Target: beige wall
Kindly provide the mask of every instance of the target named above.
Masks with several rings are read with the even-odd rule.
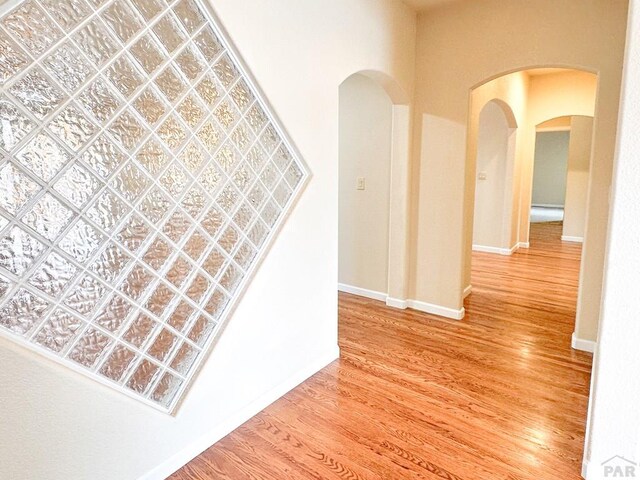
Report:
[[[393,0],[215,0],[212,4],[309,166],[313,176],[265,259],[175,417],[168,416],[90,381],[4,340],[0,341],[0,433],[0,478],[86,480],[135,480],[170,459],[175,467],[208,446],[290,388],[337,356],[338,176],[338,90],[341,83],[356,71],[375,70],[391,76],[406,91],[411,93],[414,71],[415,12]],[[160,469],[146,479],[164,479],[168,471]]]
[[[475,167],[466,161],[465,148],[459,146],[466,139],[470,90],[488,79],[519,69],[548,66],[570,67],[588,70],[598,74],[598,95],[592,169],[595,180],[590,189],[590,207],[583,260],[580,314],[597,326],[607,214],[607,199],[611,173],[627,8],[626,0],[568,0],[560,6],[553,0],[525,1],[486,0],[479,2],[459,2],[428,11],[419,16],[416,75],[417,79],[414,134],[413,209],[412,249],[415,260],[411,278],[412,292],[416,299],[455,309],[462,307],[462,291],[468,285],[469,259],[467,252],[472,230]],[[533,159],[531,155],[521,173],[521,199],[520,212],[528,212]],[[529,132],[519,148],[530,149],[535,137],[535,127],[527,126]],[[520,221],[520,238],[528,238],[528,222]],[[540,89],[542,85],[531,85],[530,90]],[[554,116],[580,113],[570,112]],[[534,125],[550,118],[542,118]]]
[[[573,116],[571,120],[571,127],[566,186],[565,210],[562,235],[567,239],[579,240],[584,237],[586,210],[588,198],[589,168],[590,164],[593,128],[593,118],[586,116]]]
[[[567,168],[569,152],[569,145],[570,135],[569,131],[543,132],[538,131],[536,135],[534,165],[532,199],[532,204],[540,206],[564,206],[567,180]]]
[[[362,75],[353,75],[340,86],[339,139],[339,284],[387,294],[389,240],[389,227],[392,108],[391,100],[384,89],[375,81]],[[365,189],[360,191],[356,188],[358,178],[365,178]]]

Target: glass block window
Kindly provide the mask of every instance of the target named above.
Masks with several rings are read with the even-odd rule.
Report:
[[[308,178],[309,172],[210,11],[198,0],[28,0],[0,6],[0,334],[136,399],[170,413],[175,409]]]

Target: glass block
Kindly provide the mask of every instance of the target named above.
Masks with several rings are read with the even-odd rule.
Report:
[[[88,61],[85,60],[78,49],[70,42],[65,42],[44,59],[43,63],[49,74],[50,74],[58,80],[60,84],[66,87],[70,90],[74,90],[80,87],[95,71]]]
[[[190,216],[195,219],[198,217],[203,210],[208,200],[207,199],[204,192],[201,188],[196,185],[189,189],[182,200],[181,205]]]
[[[239,124],[231,134],[231,139],[233,143],[239,151],[243,154],[245,154],[251,146],[255,140],[255,138],[253,134],[247,125],[244,122]]]
[[[296,188],[302,179],[303,177],[303,173],[296,163],[292,163],[285,174],[285,178],[289,184],[292,188]]]
[[[97,179],[84,167],[77,163],[68,168],[54,185],[54,190],[56,191],[71,203],[80,209],[84,206],[101,186]]]
[[[240,247],[236,253],[234,259],[239,266],[245,270],[247,270],[251,265],[257,254],[257,252],[253,246],[249,242],[245,241]]]
[[[254,130],[257,133],[261,132],[268,122],[268,118],[266,114],[258,102],[255,102],[246,115],[246,119],[248,123]]]
[[[269,162],[265,167],[260,175],[260,178],[263,184],[267,189],[272,190],[276,183],[278,182],[280,174],[273,163]]]
[[[272,154],[280,144],[280,138],[274,127],[270,124],[264,131],[261,136],[260,139],[263,147],[268,154]]]
[[[163,233],[175,243],[178,244],[185,234],[191,228],[192,224],[188,217],[177,209],[168,219],[163,229]]]
[[[151,399],[167,408],[172,403],[184,381],[171,373],[165,372],[153,391],[151,395]]]
[[[147,310],[159,317],[163,314],[168,306],[175,297],[175,293],[163,283],[159,283],[147,301],[146,306]]]
[[[138,112],[147,122],[150,126],[154,126],[163,115],[167,112],[167,108],[162,100],[158,97],[153,88],[149,87],[138,96],[134,102],[134,107]]]
[[[145,394],[160,371],[158,366],[146,359],[143,359],[141,363],[138,365],[126,384],[128,388],[132,389],[140,394]]]
[[[14,105],[3,96],[0,99],[0,148],[9,151],[33,129],[34,125],[32,121]]]
[[[196,262],[201,258],[208,245],[208,241],[200,231],[196,230],[191,236],[183,248],[183,251]]]
[[[157,130],[156,133],[169,149],[175,151],[183,144],[187,137],[187,133],[184,126],[174,115],[170,115],[161,125]]]
[[[68,147],[73,151],[77,152],[84,147],[91,137],[96,131],[97,127],[83,114],[73,105],[69,105],[63,110],[49,123],[48,128]]]
[[[251,169],[245,165],[240,165],[239,167],[233,175],[233,181],[236,186],[241,192],[245,193],[254,180],[255,176]]]
[[[12,40],[4,32],[0,31],[0,87],[8,80],[14,77],[28,66],[30,62],[29,58],[25,52]]]
[[[136,167],[131,161],[115,176],[111,183],[112,187],[117,191],[122,194],[122,196],[134,204],[137,200],[149,186],[151,181],[143,172],[140,168]]]
[[[64,301],[65,305],[83,315],[88,316],[93,312],[97,305],[103,298],[107,291],[105,286],[95,278],[85,273],[76,284],[72,286]]]
[[[126,43],[141,30],[142,25],[133,9],[123,0],[117,0],[102,12],[102,17],[119,39]]]
[[[90,327],[81,337],[68,355],[68,358],[88,368],[92,369],[98,362],[101,357],[108,349],[112,341],[108,336],[98,330]]]
[[[16,36],[25,47],[36,57],[43,53],[46,49],[62,37],[63,33],[36,3],[34,0],[27,0],[2,20],[4,27]]]
[[[220,230],[222,226],[225,222],[226,218],[222,212],[218,208],[212,207],[203,218],[201,222],[201,225],[210,236],[215,237]]]
[[[189,34],[193,34],[197,29],[205,23],[205,19],[198,7],[192,0],[182,0],[173,8],[176,15]]]
[[[246,156],[246,161],[251,167],[255,172],[260,172],[267,160],[267,157],[263,149],[258,145],[254,145],[250,150]]]
[[[161,362],[167,358],[176,344],[178,340],[176,336],[166,328],[161,330],[148,348],[147,353]]]
[[[81,159],[97,173],[104,178],[108,177],[124,162],[125,158],[124,154],[115,146],[116,145],[103,134],[93,141],[87,150],[82,154]]]
[[[97,10],[98,9],[108,1],[109,0],[85,0],[89,3]]]
[[[100,123],[105,123],[113,116],[120,106],[121,103],[106,80],[98,78],[87,86],[78,98],[79,103]]]
[[[144,81],[143,77],[135,67],[128,57],[123,55],[116,60],[105,72],[105,74],[110,81],[120,92],[124,97],[128,98],[141,86]]]
[[[93,322],[93,323],[100,326],[113,333],[117,333],[125,322],[128,315],[133,309],[133,305],[120,295],[115,295],[100,309]]]
[[[240,80],[233,88],[230,93],[231,98],[239,109],[243,112],[251,105],[252,105],[255,100],[254,96],[247,84],[244,80]]]
[[[14,333],[21,335],[25,335],[31,331],[43,318],[50,305],[46,301],[26,290],[21,288],[13,296],[0,310],[0,326]]]
[[[235,67],[233,63],[228,56],[229,55],[224,55],[213,67],[213,71],[222,84],[228,89],[235,83],[239,76],[239,72]]]
[[[188,95],[180,105],[177,110],[185,122],[189,127],[194,128],[204,119],[205,113],[204,109],[200,105],[199,103],[193,95]]]
[[[262,218],[269,227],[273,227],[275,224],[280,214],[280,209],[276,203],[272,200],[269,200],[265,206],[261,214]]]
[[[182,343],[172,361],[171,368],[180,374],[185,375],[189,372],[197,357],[200,352],[186,341]]]
[[[72,212],[49,193],[45,193],[38,201],[25,215],[22,220],[27,225],[51,242],[55,241],[73,216]]]
[[[169,13],[161,18],[153,28],[154,32],[168,53],[172,53],[185,41],[185,37],[176,22],[175,18]]]
[[[68,31],[71,30],[79,24],[91,14],[92,10],[88,4],[83,0],[40,0],[40,2],[48,12],[64,30]]]
[[[216,35],[210,27],[206,26],[198,33],[194,39],[194,42],[197,46],[202,54],[210,64],[216,57],[224,50],[219,40]]]
[[[0,241],[0,266],[18,276],[23,275],[38,258],[44,249],[44,245],[20,228],[14,225],[5,235]]]
[[[231,143],[227,142],[220,149],[215,156],[216,162],[228,173],[232,172],[237,164],[242,160],[241,156],[239,153]]]
[[[144,199],[138,207],[140,211],[150,222],[154,224],[160,221],[167,213],[171,204],[165,195],[156,187],[146,194]]]
[[[231,225],[225,229],[218,242],[221,247],[229,254],[234,249],[238,242],[240,238],[238,231]]]
[[[228,183],[222,190],[216,199],[216,201],[225,212],[230,216],[231,216],[236,206],[240,200],[239,194],[235,188],[231,183]]]
[[[218,319],[222,314],[224,310],[229,302],[229,297],[220,290],[216,288],[205,305],[205,311],[211,315],[214,319]]]
[[[11,289],[12,285],[10,281],[4,277],[0,275],[0,300],[3,300],[6,295],[9,291]]]
[[[18,161],[45,182],[49,182],[57,173],[62,167],[70,161],[70,157],[62,147],[51,137],[44,132],[40,132],[23,147],[16,156]]]
[[[188,323],[195,310],[190,304],[183,300],[182,300],[167,320],[167,324],[173,327],[176,331],[181,332]]]
[[[220,284],[229,294],[233,295],[240,284],[243,278],[243,273],[234,264],[230,264],[222,275],[220,280]]]
[[[131,257],[118,246],[110,242],[88,269],[104,281],[113,284],[131,261]]]
[[[69,231],[58,244],[61,249],[72,257],[81,264],[87,261],[93,254],[105,239],[105,237],[83,220],[79,220]]]
[[[166,241],[161,238],[163,237],[157,236],[153,241],[148,248],[143,258],[145,262],[157,271],[161,270],[161,269],[168,259],[172,252],[172,249]]]
[[[155,328],[159,324],[144,314],[140,313],[134,319],[122,338],[126,341],[138,348],[141,348],[145,343]]]
[[[189,181],[189,177],[183,168],[176,163],[173,163],[165,172],[160,181],[161,185],[171,194],[173,198],[179,197],[186,187]]]
[[[102,194],[100,194],[92,206],[87,210],[86,216],[107,232],[111,231],[124,216],[130,211],[128,207],[109,190],[105,190]]]
[[[261,247],[265,240],[269,232],[269,230],[266,226],[261,220],[257,220],[253,227],[251,229],[248,235],[249,238],[256,247]]]
[[[132,113],[127,110],[118,115],[108,128],[108,130],[119,143],[128,151],[133,151],[143,138],[148,132],[138,121]]]
[[[224,134],[218,126],[211,120],[209,120],[201,127],[197,133],[197,136],[209,152],[213,152],[220,144],[223,138],[224,138]]]
[[[151,20],[162,11],[163,7],[161,2],[158,0],[130,0],[147,22]]]
[[[120,288],[120,290],[134,300],[140,299],[154,278],[149,270],[142,266],[141,264],[137,263],[130,272]]]
[[[229,132],[231,131],[240,118],[240,114],[232,104],[227,100],[223,100],[219,105],[214,111],[214,115],[219,124],[225,128]]]
[[[186,84],[172,67],[167,67],[155,80],[156,84],[169,101],[172,102],[187,88]]]
[[[59,298],[75,275],[77,271],[76,267],[58,254],[53,252],[42,262],[29,280],[29,284],[43,292],[54,298]]]
[[[291,197],[293,192],[292,191],[286,182],[286,181],[282,180],[275,189],[273,193],[274,198],[280,206],[280,207],[284,208],[288,201]]]
[[[279,148],[276,151],[273,157],[273,162],[278,168],[280,172],[286,172],[293,159],[292,155],[284,144],[281,144]]]
[[[133,351],[122,344],[118,344],[113,350],[100,369],[100,373],[106,377],[116,382],[119,382],[132,364],[136,358],[136,354]]]
[[[256,183],[250,192],[248,198],[250,203],[255,210],[260,211],[265,200],[267,196],[267,193],[264,188],[258,183]]]
[[[72,37],[78,46],[97,67],[100,67],[115,56],[118,50],[117,43],[111,36],[104,25],[95,17],[93,20],[81,29]]]
[[[151,74],[164,62],[165,58],[151,35],[147,34],[141,38],[130,47],[129,51],[147,73]]]
[[[138,250],[147,239],[151,231],[149,226],[139,216],[134,214],[129,219],[124,225],[115,238],[119,242],[125,247],[132,252],[137,252]]]
[[[66,98],[65,94],[49,80],[40,68],[34,68],[29,72],[10,88],[10,93],[20,101],[32,114],[41,119],[45,117],[57,108]]]
[[[191,263],[181,256],[179,256],[173,263],[169,270],[167,272],[165,276],[167,280],[173,284],[176,288],[180,288],[184,282],[191,272],[193,267]]]
[[[222,95],[222,88],[218,85],[218,81],[210,75],[205,75],[200,81],[195,88],[197,92],[204,101],[206,105],[212,108],[215,106],[220,99]]]
[[[218,248],[214,248],[207,256],[205,260],[202,265],[202,267],[212,278],[216,278],[218,274],[221,270],[223,266],[227,261],[227,259],[224,255]]]
[[[10,213],[15,215],[40,189],[39,185],[28,177],[11,163],[8,162],[0,166],[0,191],[4,193],[0,197],[0,205]]]
[[[54,310],[45,323],[40,328],[35,335],[34,342],[56,353],[62,352],[66,347],[70,345],[80,332],[85,323],[76,317],[59,308]]]
[[[205,69],[205,65],[199,56],[199,54],[189,47],[187,47],[175,58],[175,62],[179,67],[185,77],[191,81],[195,81]]]
[[[136,154],[136,160],[141,164],[155,177],[169,162],[170,158],[159,142],[152,138],[150,138]]]
[[[188,168],[191,173],[196,173],[200,169],[203,164],[205,160],[205,154],[199,146],[193,141],[188,143],[186,147],[180,155],[179,159],[184,166]]]
[[[251,206],[245,202],[240,207],[236,213],[233,218],[234,223],[243,231],[245,231],[255,216],[255,212]]]
[[[196,303],[200,302],[207,292],[210,286],[210,283],[203,274],[197,274],[186,291],[186,295],[190,298]]]
[[[202,347],[217,324],[202,314],[194,323],[188,335],[189,339],[198,345]]]

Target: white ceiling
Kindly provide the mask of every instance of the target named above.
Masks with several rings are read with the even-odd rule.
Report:
[[[407,4],[420,11],[425,10],[449,3],[453,3],[461,0],[402,0]]]

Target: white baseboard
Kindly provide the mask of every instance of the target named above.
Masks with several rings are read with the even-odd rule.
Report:
[[[337,345],[291,377],[235,413],[227,420],[199,438],[171,457],[147,473],[141,476],[138,480],[163,480],[185,465],[197,456],[281,397],[335,360],[339,357],[339,349]]]
[[[467,298],[472,292],[472,285],[469,285],[464,289],[463,294],[463,298]]]
[[[360,296],[385,302],[387,298],[387,294],[385,293],[353,286],[345,284],[339,283],[338,286],[339,291]]]
[[[581,339],[576,336],[576,332],[573,332],[572,337],[572,348],[578,350],[592,353],[596,351],[595,350],[597,343],[594,341],[589,340]]]
[[[518,248],[530,248],[530,242],[520,242],[517,244]]]
[[[415,300],[402,300],[389,297],[386,300],[387,306],[400,309],[410,308],[424,312],[456,320],[464,319],[465,311],[464,307],[458,310],[429,303]]]
[[[490,253],[504,255],[506,256],[511,255],[520,247],[518,243],[509,249],[505,248],[493,247],[489,246],[475,245],[472,246],[472,250],[485,253]]]
[[[583,237],[572,236],[568,236],[562,235],[561,238],[562,241],[579,243],[583,243]]]

